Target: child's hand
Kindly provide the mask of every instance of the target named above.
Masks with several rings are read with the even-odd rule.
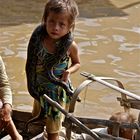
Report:
[[[69,76],[70,76],[70,72],[71,71],[67,70],[66,71],[65,70],[61,79],[62,81],[67,82],[68,82]]]

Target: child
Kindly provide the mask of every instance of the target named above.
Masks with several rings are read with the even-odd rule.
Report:
[[[7,131],[7,133],[11,136],[12,140],[22,140],[22,137],[18,132],[13,122],[11,117],[12,105],[12,94],[8,80],[8,79],[5,69],[4,63],[0,55],[0,133],[3,130]]]
[[[111,122],[112,121],[113,121],[121,123],[134,123],[136,119],[136,117],[134,115],[127,112],[118,112],[114,114],[110,117]],[[128,139],[133,140],[134,134],[134,130],[133,129],[125,128],[120,128],[119,133],[119,137],[122,137]],[[110,128],[108,128],[108,133],[111,134],[112,134],[112,129]]]
[[[80,66],[80,59],[78,53],[77,44],[73,41],[72,32],[74,28],[75,24],[75,20],[78,14],[78,9],[76,3],[72,0],[48,0],[47,4],[46,4],[42,20],[42,24],[38,26],[35,30],[32,35],[28,46],[28,50],[26,68],[27,81],[29,93],[36,99],[35,102],[39,102],[43,111],[44,115],[46,119],[46,130],[48,134],[48,140],[58,140],[59,134],[58,134],[61,127],[61,122],[62,120],[60,111],[53,107],[43,98],[43,94],[47,94],[50,98],[56,101],[64,107],[67,107],[70,100],[68,93],[66,94],[65,90],[59,85],[58,85],[52,81],[60,81],[60,80],[71,88],[69,79],[70,75],[78,70]],[[71,61],[70,67],[68,63],[69,61],[69,57]],[[38,105],[34,104],[38,109]],[[35,113],[37,108],[34,108]]]
[[[119,112],[115,113],[111,116],[109,120],[120,123],[134,123],[136,119],[136,117],[132,114],[125,112]],[[119,137],[126,138],[124,139],[134,140],[134,135],[135,133],[133,129],[125,128],[120,128],[119,131]],[[104,134],[108,134],[112,135],[113,133],[113,129],[110,127],[106,127],[104,128],[100,128],[92,129],[93,132],[99,132]],[[90,140],[92,139],[89,135],[83,134],[82,135],[77,137],[80,137],[76,139],[79,140],[87,139]]]

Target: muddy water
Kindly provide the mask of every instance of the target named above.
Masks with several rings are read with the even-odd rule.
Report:
[[[79,7],[80,13],[80,17],[77,19],[76,24],[75,32],[74,33],[75,39],[79,47],[80,56],[81,60],[81,69],[77,73],[72,75],[72,80],[75,87],[77,87],[86,79],[80,75],[80,72],[85,71],[89,72],[97,76],[113,77],[121,81],[126,89],[140,96],[140,25],[140,19],[137,15],[140,11],[140,1],[125,0],[125,2],[121,1],[114,0],[110,1],[106,0],[89,0],[85,3],[81,0],[77,0]],[[16,0],[10,0],[4,1],[0,0],[0,5],[3,5],[0,11],[0,53],[4,60],[9,78],[13,93],[13,104],[14,108],[28,111],[32,110],[32,102],[33,100],[28,93],[26,85],[25,68],[26,57],[27,49],[27,45],[31,34],[33,30],[39,23],[41,19],[44,4],[45,0],[41,1],[39,0],[33,1],[29,1],[25,0],[24,2]],[[112,113],[119,110],[122,110],[123,108],[119,106],[119,102],[116,99],[116,97],[120,96],[120,93],[110,89],[98,83],[94,83],[81,93],[82,103],[76,103],[75,114],[82,116],[108,117]],[[131,111],[139,112],[135,110]]]

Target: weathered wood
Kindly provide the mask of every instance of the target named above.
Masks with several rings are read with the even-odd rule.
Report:
[[[137,124],[138,128],[135,135],[135,140],[140,140],[140,113],[139,112],[138,122],[139,124]]]
[[[130,107],[131,108],[137,109],[140,110],[140,101],[133,99],[129,99],[125,100],[121,99],[123,98],[117,97],[117,100],[120,101],[120,105],[122,106],[126,105]]]
[[[97,119],[91,118],[87,118],[77,117],[75,118],[79,120],[79,121],[85,125],[90,129],[102,127],[109,126],[109,127],[114,125],[114,122],[113,122],[109,120]],[[13,119],[16,125],[16,126],[20,131],[24,129],[24,125],[32,116],[30,112],[26,112],[18,111],[14,110],[13,113]],[[42,123],[42,129],[40,126],[42,122],[40,122],[36,123],[38,122],[35,123],[30,126],[34,131],[34,134],[33,132],[28,134],[29,137],[27,139],[25,136],[24,140],[33,138],[33,137],[37,135],[43,131],[43,126],[44,126]],[[127,123],[121,123],[120,126],[122,128],[124,128],[137,129],[139,125],[140,127],[140,121],[138,124],[134,123],[133,124]],[[86,132],[80,128],[80,127],[73,123],[72,122],[71,130],[77,133],[79,133]],[[67,124],[63,123],[63,126],[68,127],[69,121],[67,121],[66,120]],[[140,135],[138,130],[137,137],[138,138],[139,138]],[[138,140],[140,139],[138,139],[136,139]]]
[[[18,129],[19,132],[23,135],[24,139],[24,140],[28,139],[27,140],[32,138],[40,133],[44,130],[44,125],[45,125],[43,121],[40,120],[40,121],[32,123],[29,127],[29,131],[28,133],[25,129],[25,125],[29,119],[30,120],[32,117],[32,116],[31,112],[27,112],[21,111],[13,110],[13,114],[12,117],[17,129]]]
[[[130,106],[126,104],[124,104],[123,108],[124,106],[124,111],[127,112],[131,111],[130,110]],[[116,80],[117,83],[119,88],[124,89],[125,89],[123,85],[120,81]],[[121,93],[121,97],[123,101],[127,101],[127,97],[126,94]]]
[[[77,120],[78,118],[78,120],[89,128],[92,129],[102,127],[113,127],[116,123],[116,122],[109,120],[102,119],[88,118],[76,117]],[[120,128],[124,128],[137,129],[138,127],[136,123],[121,123],[120,125],[119,123]],[[69,125],[68,121],[64,121],[63,124],[63,126],[67,127]],[[137,124],[140,126],[140,123]]]

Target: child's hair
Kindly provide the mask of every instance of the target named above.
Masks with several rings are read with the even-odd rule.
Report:
[[[61,13],[67,11],[69,14],[69,24],[72,25],[72,29],[74,29],[75,25],[75,19],[79,14],[78,7],[75,1],[73,0],[48,0],[45,7],[43,16],[42,21],[42,23],[45,27],[46,22],[49,12]]]
[[[111,122],[112,121],[119,122],[120,123],[124,122],[129,123],[134,123],[136,119],[136,118],[133,114],[125,112],[118,112],[114,114],[110,117]]]

